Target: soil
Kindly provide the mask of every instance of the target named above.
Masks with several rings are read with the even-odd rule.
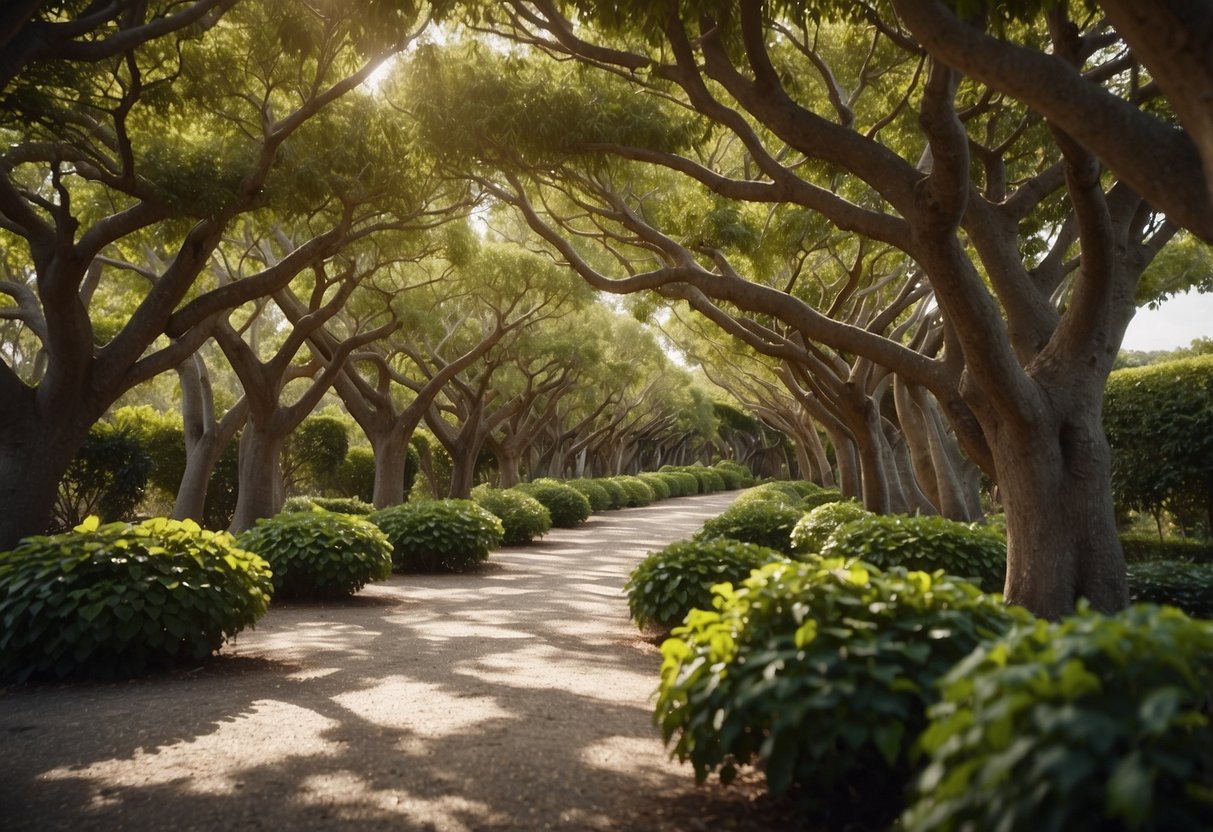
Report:
[[[687,536],[730,504],[734,494],[718,494],[665,501],[650,507],[597,514],[577,530],[555,530],[537,544],[500,550],[476,573],[394,577],[340,603],[276,605],[257,625],[203,665],[121,683],[41,685],[0,689],[0,829],[9,830],[547,830],[755,830],[804,828],[794,807],[771,801],[754,773],[732,786],[696,785],[690,766],[670,760],[652,720],[652,699],[661,658],[657,646],[629,623],[622,585],[644,554]]]

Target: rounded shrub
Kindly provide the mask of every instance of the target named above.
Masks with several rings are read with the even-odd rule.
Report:
[[[841,493],[838,489],[830,488],[823,488],[800,498],[800,504],[803,510],[807,512],[819,506],[831,503],[839,502],[844,499]]]
[[[663,470],[660,474],[677,479],[681,486],[681,491],[683,496],[693,496],[701,493],[701,489],[700,480],[693,474],[687,471],[679,470],[671,470],[667,471]]]
[[[1173,608],[1138,605],[1111,617],[1084,610],[1058,623],[1017,627],[1002,640],[979,647],[942,679],[942,701],[931,710],[932,722],[920,740],[929,760],[914,787],[915,801],[902,820],[908,830],[1017,829],[1111,830],[1202,830],[1213,826],[1213,622],[1192,620]]]
[[[831,534],[821,552],[823,556],[859,559],[880,567],[898,566],[931,571],[938,569],[972,581],[988,592],[1001,592],[1005,582],[1006,542],[997,531],[932,516],[872,515],[842,525]]]
[[[610,478],[622,487],[626,496],[625,507],[641,507],[649,505],[654,499],[653,490],[642,480],[634,476],[622,475]]]
[[[655,718],[678,758],[692,763],[699,780],[716,771],[725,783],[733,779],[738,766],[761,762],[770,792],[780,795],[795,786],[808,806],[835,827],[882,828],[901,811],[904,784],[913,776],[912,747],[927,722],[926,708],[935,700],[935,681],[983,640],[1003,634],[1023,611],[1010,610],[972,585],[939,573],[888,571],[835,559],[812,558],[807,562],[784,561],[759,567],[736,589],[726,584],[715,587],[714,610],[696,609],[662,646],[663,660]]]
[[[680,497],[692,495],[697,493],[697,481],[690,475],[680,475],[674,472],[658,472],[653,475],[659,477],[666,485],[671,497]],[[689,484],[686,478],[691,479]]]
[[[672,494],[669,484],[664,476],[654,473],[640,473],[635,477],[648,486],[653,494],[653,499],[658,501],[670,498]]]
[[[755,480],[753,475],[749,468],[743,464],[732,460],[720,460],[713,467],[721,476],[728,490],[734,490],[742,488],[747,488],[753,485]]]
[[[1145,602],[1175,606],[1192,617],[1213,619],[1213,563],[1196,564],[1184,561],[1149,561],[1128,564],[1128,580],[1131,599],[1135,602]]]
[[[714,493],[725,489],[724,480],[718,472],[700,465],[673,467],[673,471],[695,477],[697,484],[697,493],[704,494]]]
[[[118,523],[102,525],[93,516],[72,531],[53,536],[29,537],[0,558],[0,677],[15,680],[74,676],[100,678],[123,677],[182,661],[203,659],[266,612],[272,587],[269,565],[257,555],[237,548],[231,535],[202,530],[195,522],[157,518],[136,524]]]
[[[302,512],[320,510],[342,514],[365,516],[370,514],[375,510],[373,505],[357,498],[347,497],[299,496],[286,499],[282,512]]]
[[[237,545],[260,556],[270,564],[276,597],[313,598],[334,598],[354,594],[369,582],[389,578],[392,571],[392,546],[383,532],[368,520],[351,514],[315,510],[282,513],[272,518],[259,519],[254,526],[237,537]]]
[[[735,499],[734,505],[745,504],[755,502],[775,502],[794,507],[800,507],[802,498],[798,490],[789,481],[776,481],[762,484],[746,490]]]
[[[504,529],[503,544],[508,545],[524,545],[540,537],[552,528],[552,518],[547,508],[535,498],[516,490],[504,490],[479,485],[472,493],[473,501],[499,518]]]
[[[726,582],[739,584],[756,568],[770,562],[784,559],[782,553],[770,548],[723,538],[705,541],[679,541],[650,554],[635,568],[625,586],[631,618],[641,630],[651,626],[666,629],[682,622],[691,609],[711,607],[713,585]]]
[[[445,499],[403,504],[379,510],[370,516],[370,520],[386,534],[393,547],[393,565],[398,571],[413,572],[463,571],[486,560],[490,552],[500,545],[504,535],[502,523],[497,517],[470,500]]]
[[[695,540],[708,540],[716,538],[728,538],[771,548],[788,555],[792,554],[791,531],[804,514],[801,510],[776,501],[753,501],[731,506],[718,516],[706,522],[694,536]]]
[[[612,478],[601,478],[593,481],[601,486],[607,492],[611,502],[610,509],[619,509],[626,507],[628,497],[627,493],[621,484]]]
[[[592,512],[589,500],[580,491],[557,480],[548,478],[542,478],[529,483],[515,486],[515,490],[534,498],[547,508],[550,514],[552,525],[559,528],[574,528],[587,520]]]
[[[592,512],[605,511],[618,506],[613,506],[611,496],[606,487],[598,481],[584,478],[565,481],[565,484],[579,491],[586,497],[590,504]]]
[[[821,552],[830,535],[842,524],[872,515],[856,501],[832,501],[821,505],[803,515],[791,532],[791,543],[793,551],[798,554],[816,554]]]

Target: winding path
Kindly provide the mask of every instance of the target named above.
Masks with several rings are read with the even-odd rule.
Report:
[[[734,820],[746,812],[746,790],[695,787],[690,769],[669,760],[650,718],[659,655],[630,625],[621,586],[643,554],[688,535],[732,502],[734,493],[667,500],[651,507],[598,514],[577,530],[556,530],[536,545],[498,551],[482,571],[467,575],[397,576],[339,604],[277,606],[217,659],[201,667],[125,683],[43,686],[0,690],[0,828],[7,830],[314,830],[538,830],[542,829],[635,830],[704,828],[715,810]]]

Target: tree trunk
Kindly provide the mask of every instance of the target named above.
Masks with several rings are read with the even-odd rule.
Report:
[[[470,493],[475,484],[475,471],[478,453],[474,452],[452,453],[452,470],[448,497],[453,498],[466,499],[470,498]]]
[[[375,474],[373,492],[373,503],[377,510],[406,502],[407,495],[403,491],[408,458],[408,450],[411,434],[394,429],[368,436],[375,457]]]
[[[279,464],[284,436],[258,425],[255,420],[251,420],[240,437],[239,490],[234,516],[229,530],[233,533],[238,533],[252,527],[257,519],[273,516],[281,510],[283,501]]]
[[[1110,453],[1102,429],[1098,401],[1086,407],[1072,405],[1067,413],[1043,413],[1035,425],[1018,436],[996,434],[992,446],[1008,527],[1008,568],[1004,593],[1008,603],[1025,606],[1041,617],[1057,619],[1072,612],[1077,598],[1086,597],[1097,610],[1111,612],[1123,608],[1129,602],[1124,559],[1117,532],[1110,483]]]
[[[9,423],[0,441],[0,551],[11,549],[24,537],[46,533],[60,482],[68,466],[87,435],[88,428],[77,428],[66,438],[61,431],[55,431],[48,422],[23,419],[16,425]]]

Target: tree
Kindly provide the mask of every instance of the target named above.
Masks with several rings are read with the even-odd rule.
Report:
[[[1108,450],[1098,418],[1103,387],[1134,305],[1134,290],[1147,263],[1177,231],[1128,182],[1103,174],[1092,150],[1017,101],[927,55],[894,13],[858,4],[840,12],[865,21],[864,28],[805,7],[744,0],[677,14],[661,3],[597,5],[574,27],[560,3],[509,3],[485,12],[487,26],[545,52],[576,59],[576,66],[505,59],[498,66],[427,66],[423,84],[445,107],[420,113],[433,137],[451,137],[453,121],[464,131],[444,152],[497,198],[518,208],[532,228],[593,287],[613,293],[649,292],[771,316],[813,343],[865,359],[934,396],[969,458],[997,480],[1007,513],[1009,540],[1007,600],[1047,617],[1063,616],[1083,596],[1099,609],[1114,610],[1128,601],[1112,506]],[[735,245],[701,246],[666,223],[654,178],[681,177],[724,199],[820,214],[835,227],[901,251],[927,278],[942,326],[940,351],[927,355],[898,337],[847,324],[771,285]],[[1100,38],[1081,38],[1060,6],[1048,26],[1026,26],[1023,37],[1086,70],[1091,83],[1114,84],[1117,59]],[[585,255],[592,242],[608,256]],[[716,153],[724,143],[744,152]],[[524,134],[521,144],[501,140]]]
[[[42,354],[31,366],[34,376],[19,375],[22,367],[0,364],[0,503],[0,549],[44,529],[57,483],[90,427],[125,390],[181,364],[209,336],[217,318],[249,299],[264,296],[290,279],[294,260],[334,253],[359,221],[355,210],[329,212],[339,219],[283,259],[287,266],[220,286],[204,278],[204,269],[232,223],[242,215],[271,206],[303,216],[342,201],[308,157],[295,154],[294,138],[364,81],[386,57],[411,40],[427,19],[390,4],[369,15],[357,4],[319,9],[278,2],[152,4],[115,2],[19,5],[5,11],[3,32],[16,57],[0,117],[4,146],[0,184],[0,225],[12,280],[0,283],[0,292],[16,300],[22,323],[39,342]],[[99,333],[93,322],[110,282],[149,280],[132,315],[115,332]],[[224,26],[195,25],[174,13],[208,13],[207,24],[222,10]],[[156,261],[168,264],[162,271],[147,268]]]

